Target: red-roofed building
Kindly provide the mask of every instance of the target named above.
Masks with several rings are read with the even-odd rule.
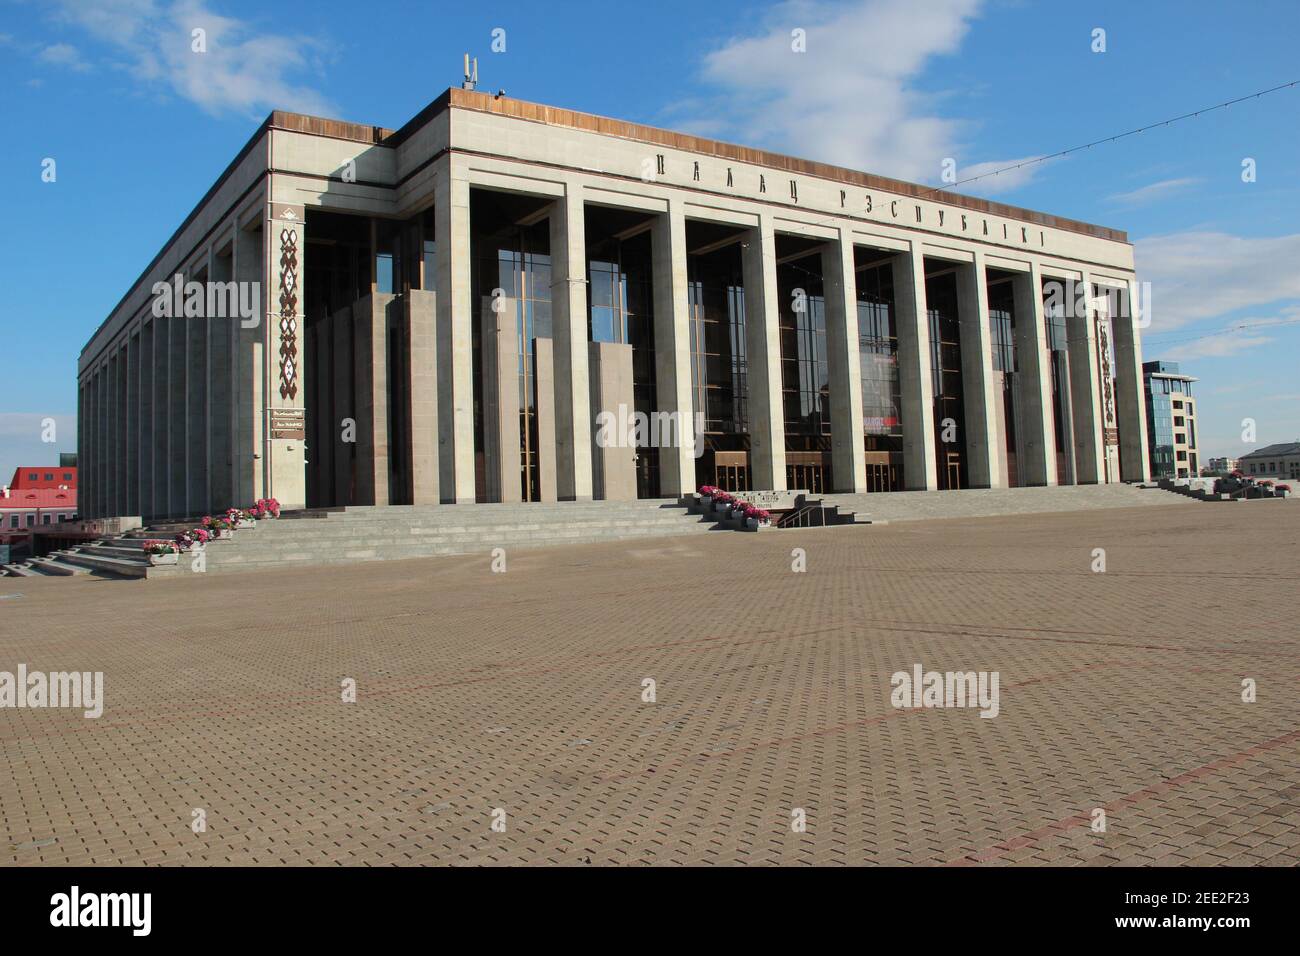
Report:
[[[20,467],[16,469],[9,485],[10,489],[77,489],[77,468],[73,466],[37,466],[35,467]]]
[[[17,468],[10,484],[0,489],[0,533],[32,529],[57,524],[72,519],[77,513],[77,467],[55,466],[39,466]]]

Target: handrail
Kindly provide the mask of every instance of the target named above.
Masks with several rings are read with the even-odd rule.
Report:
[[[804,517],[813,512],[820,512],[820,526],[825,526],[825,516],[823,504],[817,504],[807,505],[797,510],[788,513],[775,523],[776,528],[796,527],[805,527],[812,526],[811,522],[806,522]]]

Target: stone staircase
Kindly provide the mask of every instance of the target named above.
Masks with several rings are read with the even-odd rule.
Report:
[[[490,554],[494,548],[515,549],[623,540],[640,540],[693,534],[726,528],[711,517],[690,514],[677,501],[651,501],[360,507],[285,512],[280,519],[259,521],[255,528],[235,531],[231,539],[208,543],[205,553],[206,574],[461,554]],[[93,574],[122,578],[154,579],[192,572],[193,554],[180,554],[178,564],[151,566],[141,547],[144,539],[168,539],[197,525],[198,521],[161,523],[88,542],[12,568],[8,573],[23,576],[39,574]]]
[[[652,500],[627,502],[592,502],[366,507],[287,513],[277,520],[259,522],[256,529],[236,532],[233,542],[212,542],[207,548],[207,573],[216,573],[463,554],[490,555],[494,548],[517,549],[624,540],[640,540],[708,532],[714,529],[714,522],[688,515],[676,502]]]
[[[747,528],[744,517],[735,513],[727,514],[717,511],[715,506],[705,507],[699,493],[679,498],[679,505],[692,514],[714,522],[718,527],[744,531],[767,531],[781,529],[873,524],[872,521],[861,517],[841,504],[833,504],[820,497],[815,498],[804,492],[793,492],[792,507],[788,510],[774,510],[772,523],[758,528]],[[742,497],[745,493],[736,493]]]
[[[828,494],[824,496],[825,503],[856,511],[860,517],[878,523],[951,518],[990,517],[1157,505],[1178,505],[1190,503],[1189,499],[1159,493],[1155,487],[1130,484],[1099,484],[1066,486],[895,492],[863,494]]]

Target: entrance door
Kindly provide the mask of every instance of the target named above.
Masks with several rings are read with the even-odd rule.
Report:
[[[743,451],[716,451],[714,455],[714,475],[713,484],[720,489],[732,492],[751,491],[748,458],[748,453]]]
[[[958,489],[962,487],[961,474],[961,454],[950,452],[946,456],[946,489]]]
[[[642,499],[660,497],[658,458],[659,448],[639,448],[636,455],[635,464],[637,487],[637,498]]]
[[[786,474],[787,490],[803,490],[818,494],[826,493],[827,488],[827,472],[829,468],[828,456],[821,452],[813,451],[786,451]]]

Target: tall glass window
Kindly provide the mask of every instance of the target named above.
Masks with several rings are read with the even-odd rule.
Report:
[[[780,348],[785,435],[825,436],[830,434],[829,395],[829,375],[826,346],[825,303],[820,276],[794,263],[778,267],[778,283],[782,304],[779,319]]]
[[[900,411],[901,397],[898,363],[898,342],[895,324],[891,265],[864,270],[857,278],[859,347],[863,403],[863,424],[868,449],[901,450],[902,424]],[[899,442],[888,441],[897,438]]]
[[[693,257],[691,261],[694,278],[688,283],[692,376],[696,411],[703,413],[705,433],[739,435],[748,433],[744,289],[730,273],[708,270]]]

